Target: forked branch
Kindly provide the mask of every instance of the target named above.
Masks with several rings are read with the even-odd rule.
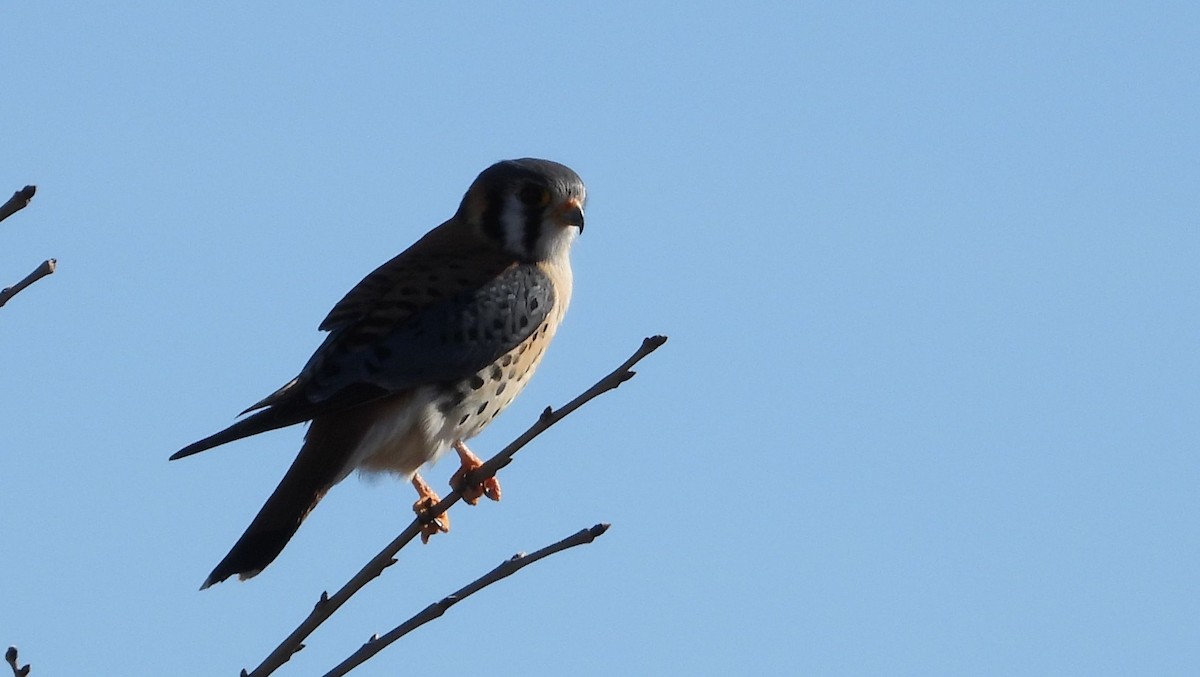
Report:
[[[18,662],[18,649],[14,646],[10,646],[7,650],[5,656],[6,661],[11,668],[13,672],[14,677],[25,677],[30,674],[31,669],[29,664],[19,667]]]
[[[333,595],[323,592],[313,609],[294,631],[251,672],[242,671],[243,677],[264,677],[271,674],[303,647],[303,641],[359,590],[396,562],[395,555],[419,534],[424,523],[434,520],[462,498],[460,491],[455,489],[442,500],[416,519]],[[461,486],[477,485],[510,463],[515,453],[537,436],[595,397],[617,387],[634,376],[633,366],[667,341],[666,336],[654,336],[645,339],[637,351],[619,367],[601,379],[593,386],[557,410],[547,407],[536,422],[524,433],[468,476]]]

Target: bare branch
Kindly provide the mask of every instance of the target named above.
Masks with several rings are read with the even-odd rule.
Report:
[[[455,489],[441,501],[416,519],[332,596],[323,593],[310,613],[290,635],[257,667],[251,672],[242,671],[243,677],[264,677],[271,674],[303,646],[303,641],[353,595],[395,562],[395,555],[419,534],[424,524],[437,518],[461,498],[461,490]],[[620,366],[583,393],[556,411],[548,407],[528,430],[466,478],[461,486],[471,486],[495,475],[497,471],[510,463],[514,454],[538,435],[595,397],[617,387],[634,376],[633,366],[667,341],[666,336],[653,336],[645,339],[637,351]]]
[[[36,191],[36,187],[32,185],[27,185],[22,189],[17,191],[2,205],[0,205],[0,222],[27,206],[33,197]]]
[[[31,668],[28,664],[22,667],[18,667],[18,649],[14,646],[10,646],[7,650],[5,656],[6,661],[12,669],[14,677],[26,677],[30,674]]]
[[[521,569],[539,560],[566,549],[591,542],[608,530],[609,524],[602,523],[581,531],[531,554],[518,553],[478,579],[439,601],[428,606],[424,610],[380,637],[373,637],[344,661],[327,673],[324,677],[341,677],[363,663],[395,641],[419,627],[442,616],[449,608],[478,591],[515,573]]]
[[[38,280],[53,273],[56,268],[56,260],[52,258],[45,261],[36,269],[23,279],[12,286],[0,290],[0,307],[4,306],[11,298]]]

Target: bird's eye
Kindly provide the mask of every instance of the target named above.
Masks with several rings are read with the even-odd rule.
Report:
[[[522,187],[518,193],[518,197],[523,204],[529,207],[544,207],[549,203],[550,199],[549,191],[539,186],[532,184],[527,184]]]

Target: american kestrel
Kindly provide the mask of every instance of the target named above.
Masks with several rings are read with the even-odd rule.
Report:
[[[171,455],[173,460],[264,431],[311,421],[298,456],[243,535],[205,581],[202,589],[236,574],[244,580],[257,574],[274,560],[325,493],[354,470],[388,472],[410,480],[418,490],[417,512],[439,500],[417,472],[422,465],[434,463],[448,448],[455,448],[463,464],[451,483],[455,485],[482,462],[464,445],[498,415],[527,384],[566,312],[573,286],[568,250],[584,226],[585,187],[576,172],[561,164],[539,158],[498,162],[482,172],[467,191],[455,215],[363,279],[331,311],[318,328],[330,333],[294,380],[241,413],[258,412]],[[463,489],[464,499],[474,504],[482,494],[499,501],[500,487],[494,479]],[[449,525],[444,521],[427,524],[423,538]]]

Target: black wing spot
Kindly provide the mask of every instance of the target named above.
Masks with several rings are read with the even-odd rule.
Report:
[[[470,387],[474,390],[479,390],[484,384],[484,379],[477,374],[476,373],[469,381]]]
[[[488,406],[489,402],[485,402],[480,405],[476,412],[476,415],[482,415],[486,410]]]
[[[498,366],[494,365],[491,367],[490,376],[491,380],[497,381],[501,380],[502,376],[502,369]]]

